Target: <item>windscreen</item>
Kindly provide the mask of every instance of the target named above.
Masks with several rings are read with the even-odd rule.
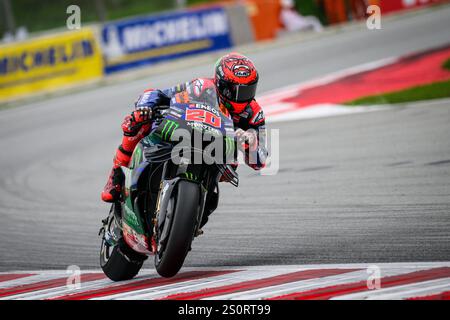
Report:
[[[203,80],[199,79],[188,83],[186,90],[188,95],[189,103],[207,105],[217,110],[222,113],[222,112],[219,106],[217,94],[216,89],[214,85],[205,84]]]

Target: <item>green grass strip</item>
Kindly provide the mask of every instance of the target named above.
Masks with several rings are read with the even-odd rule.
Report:
[[[447,70],[450,70],[450,59],[446,60],[443,64],[442,67]]]
[[[405,90],[392,92],[379,95],[368,96],[345,103],[345,105],[354,106],[368,105],[391,104],[403,103],[407,102],[428,100],[435,99],[446,98],[450,97],[450,81],[444,81],[442,82],[438,82],[427,85],[424,85],[411,88]]]

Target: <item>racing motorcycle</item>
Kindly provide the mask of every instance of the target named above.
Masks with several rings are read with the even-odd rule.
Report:
[[[154,128],[149,135],[142,139],[135,149],[128,167],[122,167],[124,182],[120,199],[112,205],[107,217],[103,220],[99,235],[102,237],[100,255],[100,265],[106,276],[115,281],[127,280],[132,278],[138,273],[148,256],[154,256],[154,264],[157,271],[162,277],[172,277],[181,269],[194,238],[202,233],[201,229],[208,219],[209,214],[217,208],[219,196],[219,181],[228,182],[237,187],[239,180],[233,165],[236,158],[236,141],[233,121],[227,110],[219,106],[215,90],[201,90],[192,82],[185,91],[172,97],[170,105],[153,109]]]

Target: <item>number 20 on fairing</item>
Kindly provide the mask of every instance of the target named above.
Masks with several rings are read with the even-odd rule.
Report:
[[[185,120],[188,121],[202,122],[217,128],[221,128],[221,118],[206,110],[198,109],[187,109],[186,112]]]

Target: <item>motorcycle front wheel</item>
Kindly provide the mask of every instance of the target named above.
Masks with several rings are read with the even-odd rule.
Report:
[[[167,241],[162,252],[158,252],[155,256],[155,267],[158,273],[164,277],[172,277],[178,273],[182,266],[189,250],[193,239],[196,225],[200,199],[200,185],[186,180],[182,180],[176,185],[176,190],[170,200],[172,203],[170,206],[173,210],[173,216]]]

